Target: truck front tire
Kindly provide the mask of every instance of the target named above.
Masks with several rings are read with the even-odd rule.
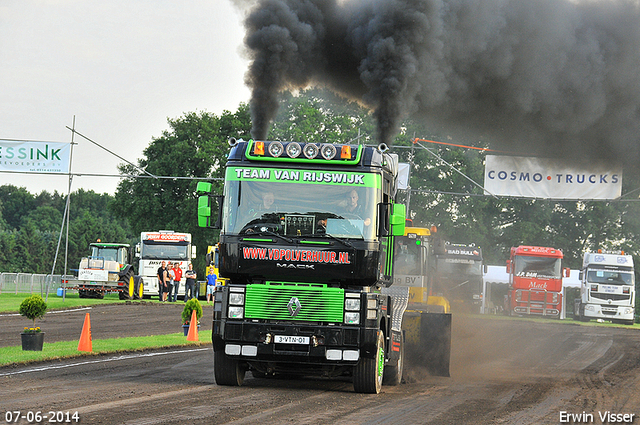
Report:
[[[245,374],[245,370],[242,365],[238,360],[226,355],[223,350],[214,350],[214,377],[217,385],[234,386],[241,386],[244,380]]]
[[[358,363],[354,368],[353,376],[354,388],[355,392],[377,394],[381,391],[383,377],[384,361],[384,335],[382,331],[378,331],[376,350],[374,358],[369,358],[361,357]]]

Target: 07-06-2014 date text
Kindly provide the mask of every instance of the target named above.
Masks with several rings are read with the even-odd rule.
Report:
[[[76,423],[80,420],[78,412],[48,411],[23,411],[15,410],[13,411],[5,411],[4,418],[6,423],[17,423],[21,420],[25,420],[29,423]]]

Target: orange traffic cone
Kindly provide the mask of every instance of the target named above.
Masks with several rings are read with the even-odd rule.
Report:
[[[188,333],[187,337],[187,341],[199,341],[198,332],[198,326],[196,312],[194,309],[192,312],[192,316],[190,321]]]
[[[85,351],[92,352],[92,344],[91,331],[90,318],[89,313],[86,313],[85,319],[78,347],[78,351]]]

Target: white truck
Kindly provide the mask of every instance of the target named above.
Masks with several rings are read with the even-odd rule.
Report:
[[[592,319],[598,319],[609,320],[615,323],[620,323],[632,325],[634,321],[635,305],[635,288],[633,259],[631,255],[626,255],[621,251],[613,253],[593,252],[585,252],[583,260],[583,265],[579,275],[581,283],[580,298],[575,300],[574,309],[574,317],[581,321],[588,321]]]
[[[196,246],[192,244],[191,234],[187,233],[180,233],[170,230],[161,230],[152,232],[141,232],[141,240],[136,246],[136,257],[139,257],[139,274],[143,276],[144,288],[143,296],[148,297],[159,294],[159,289],[157,275],[157,271],[163,261],[174,264],[179,263],[180,267],[183,271],[183,277],[177,294],[184,297],[185,283],[184,272],[188,269],[188,265],[196,255]]]

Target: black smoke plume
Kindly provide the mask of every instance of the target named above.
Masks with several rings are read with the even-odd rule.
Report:
[[[560,158],[632,163],[640,159],[640,0],[254,0],[235,1],[246,7],[246,46],[252,62],[245,78],[252,91],[253,138],[264,139],[277,109],[277,96],[280,91],[307,87],[311,85],[323,86],[370,106],[377,120],[380,141],[390,144],[402,120],[410,116],[430,125],[434,132],[471,135],[489,140],[494,148]]]

